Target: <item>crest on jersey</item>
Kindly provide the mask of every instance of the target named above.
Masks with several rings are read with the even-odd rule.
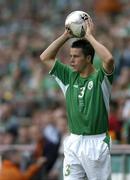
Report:
[[[90,91],[93,87],[93,81],[91,81],[87,84],[89,85],[87,86]]]

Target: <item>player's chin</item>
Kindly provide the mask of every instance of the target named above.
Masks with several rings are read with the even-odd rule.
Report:
[[[76,72],[80,72],[79,71],[76,67],[72,66],[71,65],[72,69]]]
[[[73,71],[78,72],[79,72],[77,69],[73,68]]]

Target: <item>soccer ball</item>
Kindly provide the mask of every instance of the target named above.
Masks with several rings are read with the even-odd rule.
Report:
[[[65,23],[65,27],[68,27],[71,31],[74,36],[80,38],[84,36],[85,34],[84,28],[84,24],[85,20],[86,20],[90,17],[86,12],[80,11],[73,11],[73,12],[69,14],[66,18]]]

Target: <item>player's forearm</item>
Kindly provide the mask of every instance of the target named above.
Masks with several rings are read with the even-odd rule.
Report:
[[[62,35],[57,39],[53,42],[52,43],[40,56],[40,59],[43,61],[54,60],[59,50],[62,46],[68,39],[68,37],[67,36],[63,34],[64,35]]]
[[[93,36],[94,35],[91,35],[85,38],[91,43],[91,44],[94,48],[96,52],[101,59],[104,63],[108,64],[111,63],[109,64],[113,63],[114,59],[113,61],[113,57],[109,50],[103,45],[96,40]]]

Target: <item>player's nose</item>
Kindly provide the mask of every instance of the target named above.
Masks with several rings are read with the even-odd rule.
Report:
[[[73,64],[74,62],[74,57],[72,55],[70,59],[70,64]]]

